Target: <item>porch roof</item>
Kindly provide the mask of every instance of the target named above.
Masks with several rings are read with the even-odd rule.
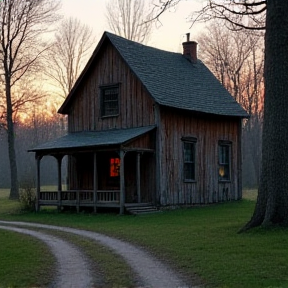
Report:
[[[28,150],[28,152],[34,152],[42,154],[48,154],[68,152],[72,150],[85,150],[102,146],[120,145],[128,142],[154,129],[157,126],[147,126],[143,127],[132,128],[122,129],[113,129],[98,131],[87,131],[70,133],[66,135],[47,142],[41,144],[35,147]]]

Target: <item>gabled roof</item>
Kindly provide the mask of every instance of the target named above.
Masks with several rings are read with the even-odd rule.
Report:
[[[243,117],[247,117],[248,115],[216,78],[210,70],[198,59],[196,63],[192,63],[180,53],[176,53],[165,51],[137,43],[115,35],[105,31],[91,58],[79,78],[74,87],[59,110],[60,113],[67,113],[67,108],[74,94],[82,80],[97,57],[100,49],[105,41],[110,41],[112,45],[116,48],[120,55],[144,86],[153,99],[160,105],[193,111],[212,114],[230,116]]]
[[[44,143],[27,151],[32,152],[41,152],[45,154],[61,152],[66,152],[70,150],[77,150],[77,151],[82,149],[86,150],[92,148],[96,148],[100,146],[122,145],[132,140],[153,130],[156,126],[148,126],[144,127],[141,127],[125,129],[113,129],[98,131],[89,131],[77,132],[71,133],[56,139]]]

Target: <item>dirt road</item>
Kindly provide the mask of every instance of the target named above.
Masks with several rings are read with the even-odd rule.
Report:
[[[172,288],[197,287],[192,284],[187,285],[179,276],[166,265],[144,250],[129,243],[110,237],[94,232],[64,227],[45,225],[35,223],[0,221],[0,229],[7,229],[22,233],[28,234],[43,241],[51,248],[51,252],[57,256],[59,274],[55,280],[55,287],[72,288],[76,288],[83,287],[87,288],[92,287],[89,265],[80,251],[67,242],[43,232],[35,231],[27,229],[27,227],[42,228],[52,230],[56,230],[71,233],[85,237],[97,242],[104,246],[108,247],[116,253],[123,257],[130,266],[139,280],[139,286],[143,287],[168,288]],[[16,227],[26,227],[25,229]]]

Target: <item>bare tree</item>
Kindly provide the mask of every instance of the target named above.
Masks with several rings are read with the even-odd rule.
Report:
[[[261,154],[260,152],[263,110],[263,95],[264,91],[263,82],[263,76],[264,72],[263,65],[264,59],[263,46],[264,46],[262,33],[245,30],[234,32],[223,26],[223,21],[218,20],[211,23],[207,28],[198,38],[199,45],[200,49],[199,53],[206,64],[224,86],[231,94],[244,108],[250,116],[249,122],[245,122],[243,134],[243,159],[243,180],[250,185],[258,183]],[[247,176],[254,179],[247,180]]]
[[[106,17],[109,27],[112,31],[118,35],[123,37],[137,42],[144,43],[148,41],[151,33],[153,24],[151,11],[149,11],[148,5],[151,1],[143,0],[109,0],[106,6]]]
[[[254,175],[257,187],[259,186],[262,143],[263,118],[264,102],[264,54],[262,51],[262,38],[260,38],[260,43],[253,47],[251,55],[246,63],[244,72],[245,78],[245,84],[243,92],[243,105],[250,116],[249,121],[245,123],[243,134],[243,146],[244,154],[243,152],[244,159],[243,164],[246,163],[246,169],[249,170],[250,167],[254,167]],[[247,164],[250,160],[253,164]],[[249,174],[253,176],[253,173]]]
[[[48,64],[45,72],[52,80],[55,85],[61,89],[61,97],[64,98],[68,95],[79,75],[91,53],[91,48],[94,47],[95,40],[92,29],[82,23],[76,18],[67,18],[69,19],[64,19],[58,28],[55,37],[55,42],[48,54]]]
[[[39,57],[46,48],[48,44],[43,42],[40,38],[48,29],[51,24],[57,19],[55,12],[58,6],[57,0],[2,0],[0,4],[0,79],[1,85],[4,89],[4,93],[6,110],[6,119],[8,138],[8,150],[10,166],[11,183],[10,198],[18,198],[18,178],[16,157],[15,150],[14,127],[13,118],[13,89],[24,76],[35,71]]]
[[[259,46],[262,35],[246,31],[246,30],[235,33],[223,26],[223,21],[216,21],[207,27],[207,32],[202,33],[199,38],[200,53],[204,61],[214,74],[239,103],[245,106],[246,99],[244,91],[246,90],[245,85],[248,75],[246,69],[248,69],[247,65],[252,59],[252,52],[258,50],[262,56],[262,50]]]
[[[5,115],[6,113],[5,114],[6,108],[5,101],[4,92],[1,88],[2,88],[0,83],[0,86],[0,115],[0,134],[3,131],[6,126],[6,122],[5,118],[6,119]]]
[[[258,190],[258,196],[256,206],[251,220],[243,227],[242,231],[258,226],[269,226],[279,225],[288,226],[288,128],[288,124],[286,120],[288,117],[288,91],[286,88],[288,81],[288,23],[287,21],[288,1],[270,0],[245,0],[241,1],[235,0],[228,1],[208,0],[206,6],[201,10],[196,19],[205,20],[205,15],[207,15],[206,21],[212,18],[221,18],[232,24],[235,29],[239,28],[256,29],[254,30],[266,29],[265,36],[265,61],[264,74],[265,94],[263,127],[262,144],[262,155],[260,184]],[[162,9],[167,9],[165,5],[168,5],[178,0],[163,1]]]

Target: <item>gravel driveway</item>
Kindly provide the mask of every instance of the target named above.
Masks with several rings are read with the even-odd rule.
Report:
[[[12,227],[15,226],[41,228],[61,231],[78,235],[88,238],[99,243],[104,246],[108,247],[125,259],[131,268],[140,280],[139,286],[144,287],[167,288],[172,288],[197,287],[192,285],[188,285],[168,267],[153,256],[142,249],[126,242],[110,237],[94,232],[64,227],[32,223],[20,222],[0,221],[0,223],[6,226],[0,226],[0,229],[7,229],[22,233],[29,234],[47,243],[57,258],[59,267],[59,273],[55,287],[72,288],[91,287],[91,277],[89,271],[89,266],[83,255],[81,255],[80,251],[65,241],[53,236],[50,236],[42,232],[38,232],[27,229]],[[68,274],[70,279],[66,279]],[[78,275],[85,275],[81,277]]]

